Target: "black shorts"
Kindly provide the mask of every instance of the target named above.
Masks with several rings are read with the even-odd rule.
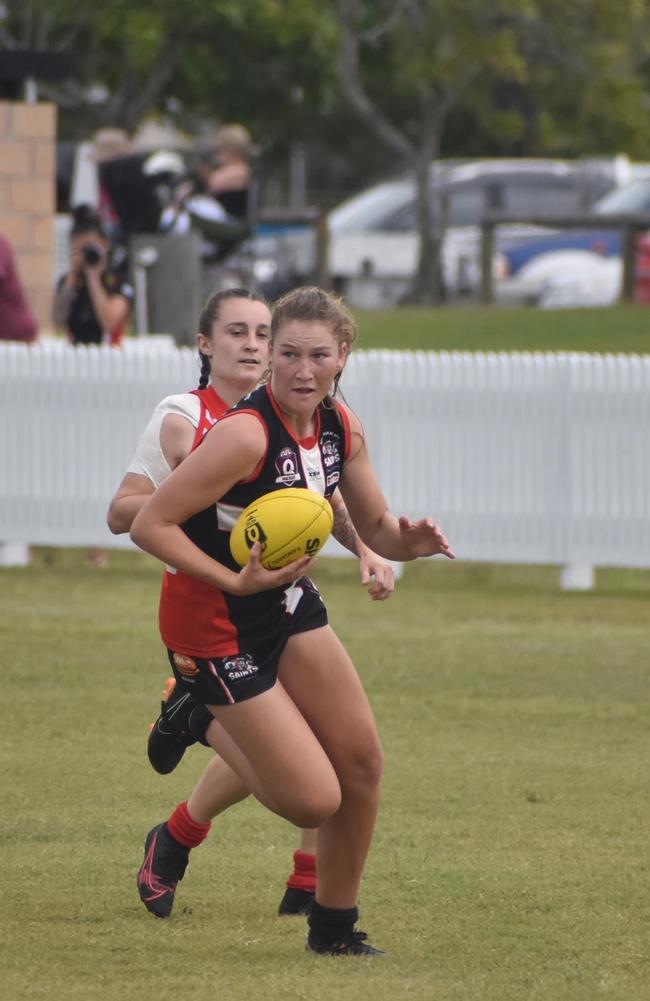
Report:
[[[239,653],[224,657],[207,659],[190,656],[168,649],[168,655],[179,689],[189,692],[197,702],[207,705],[229,705],[247,700],[272,688],[276,682],[279,660],[290,636],[320,628],[328,623],[327,612],[319,592],[312,582],[303,577],[299,583],[301,593],[294,607],[279,615],[273,633],[266,638],[252,637],[247,643],[245,638],[241,640]]]

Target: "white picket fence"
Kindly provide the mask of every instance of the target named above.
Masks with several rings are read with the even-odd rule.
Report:
[[[374,463],[393,511],[415,517],[431,513],[441,522],[461,560],[557,564],[563,566],[565,586],[589,586],[594,566],[650,567],[650,357],[624,355],[445,353],[369,351],[353,353],[342,381],[345,397],[363,421]],[[6,554],[22,544],[125,546],[129,540],[112,536],[105,525],[106,507],[131,457],[134,445],[156,402],[165,395],[196,386],[198,367],[194,351],[156,346],[146,341],[129,342],[128,348],[73,348],[57,342],[34,347],[0,343],[0,536]]]

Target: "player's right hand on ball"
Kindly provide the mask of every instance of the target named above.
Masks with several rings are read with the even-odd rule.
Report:
[[[290,584],[309,571],[316,561],[314,557],[303,556],[279,569],[270,570],[264,567],[261,562],[261,547],[259,543],[255,543],[250,550],[248,562],[239,573],[236,594],[243,596]]]

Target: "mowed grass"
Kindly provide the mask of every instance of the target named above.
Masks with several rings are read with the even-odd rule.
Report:
[[[404,308],[396,310],[354,312],[359,328],[358,348],[412,349],[440,351],[551,351],[616,352],[650,354],[650,307],[641,305],[623,305],[609,308],[568,309],[549,311],[530,308],[478,307],[443,307],[435,309]]]
[[[216,821],[207,844],[195,853],[169,922],[157,921],[143,909],[134,883],[145,833],[188,793],[208,757],[205,748],[192,748],[173,776],[157,777],[145,762],[145,739],[167,673],[155,623],[160,568],[141,553],[114,553],[106,570],[91,569],[80,551],[38,550],[31,568],[0,570],[0,635],[3,663],[0,953],[0,995],[4,1001],[28,999],[103,1001],[254,1001],[337,999],[347,1001],[577,1001],[650,999],[648,837],[648,612],[650,573],[601,571],[594,593],[560,593],[554,568],[489,567],[426,561],[408,566],[394,598],[384,606],[371,603],[359,585],[353,561],[321,561],[317,575],[334,623],[356,661],[376,710],[387,758],[382,810],[363,888],[361,926],[390,954],[374,961],[314,957],[304,951],[305,920],[275,917],[297,835],[287,824],[249,800]]]

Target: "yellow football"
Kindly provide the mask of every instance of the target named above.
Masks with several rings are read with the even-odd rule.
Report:
[[[237,519],[230,536],[230,548],[233,558],[241,567],[247,564],[251,547],[258,541],[262,547],[261,562],[268,569],[277,569],[305,555],[313,556],[323,547],[333,528],[333,512],[328,500],[311,490],[303,488],[284,488],[264,495],[249,505]]]

